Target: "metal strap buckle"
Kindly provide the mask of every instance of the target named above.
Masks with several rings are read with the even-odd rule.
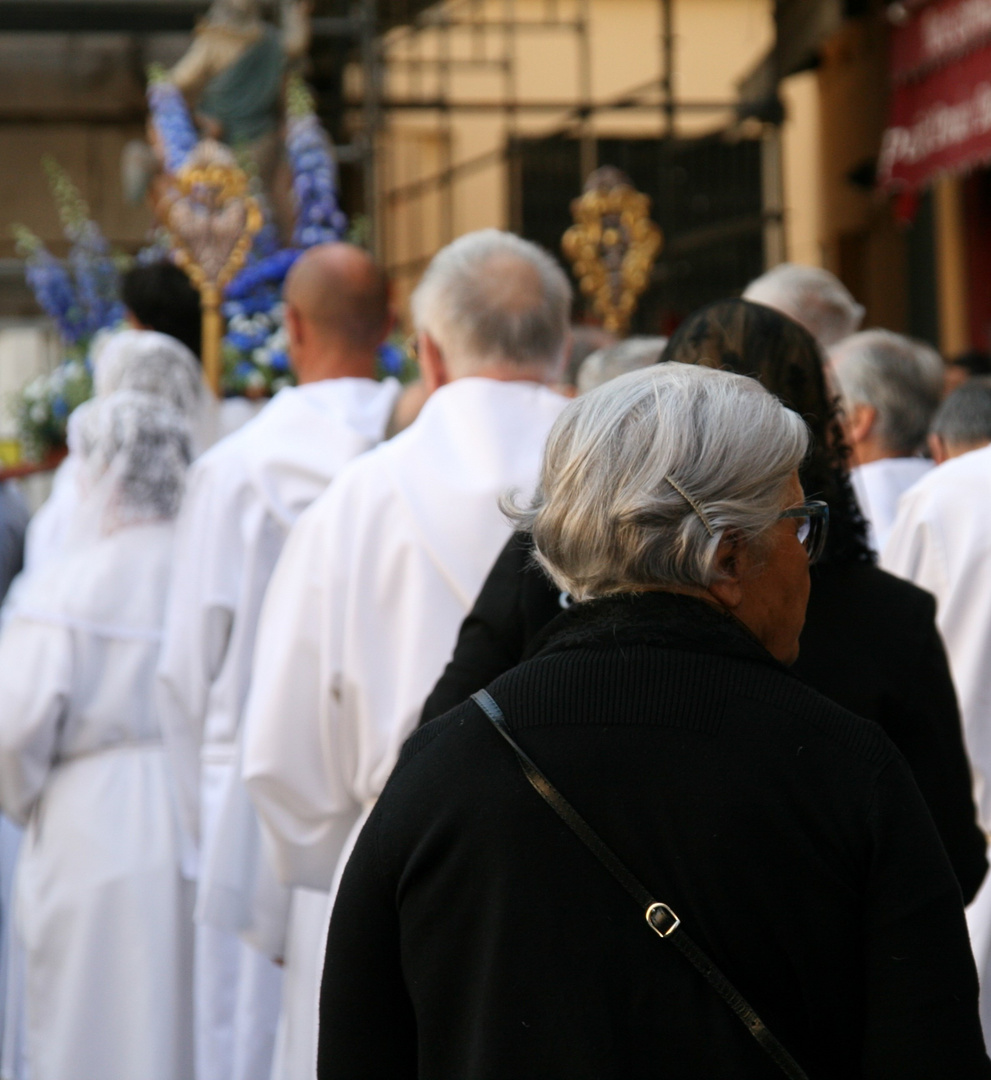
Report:
[[[666,938],[679,927],[681,921],[669,906],[660,902],[655,902],[648,907],[645,913],[646,920],[652,929],[662,938]]]

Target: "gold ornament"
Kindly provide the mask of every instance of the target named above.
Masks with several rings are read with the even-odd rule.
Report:
[[[220,393],[222,325],[220,310],[223,288],[244,264],[256,234],[263,225],[262,214],[256,200],[250,195],[248,178],[227,148],[215,140],[205,139],[192,152],[188,162],[171,180],[170,189],[156,208],[169,233],[176,251],[176,259],[200,293],[202,313],[202,357],[205,377],[216,395]]]
[[[582,293],[592,301],[593,309],[601,316],[605,329],[618,334],[625,333],[640,297],[649,284],[651,268],[662,245],[662,232],[650,218],[650,198],[636,190],[620,170],[605,166],[590,175],[582,196],[572,202],[571,209],[575,224],[564,233],[562,248],[571,262]]]

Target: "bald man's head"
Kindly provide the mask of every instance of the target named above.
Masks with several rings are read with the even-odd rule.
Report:
[[[284,286],[284,299],[312,329],[315,333],[329,342],[334,341],[351,350],[373,350],[388,333],[390,317],[387,279],[366,251],[347,243],[329,243],[316,246],[303,253],[291,268]]]

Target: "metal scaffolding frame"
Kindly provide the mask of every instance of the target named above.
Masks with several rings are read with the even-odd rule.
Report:
[[[735,115],[736,101],[690,101],[678,98],[675,81],[677,50],[673,0],[657,0],[659,25],[658,75],[610,100],[595,100],[592,87],[593,47],[591,31],[591,0],[542,0],[524,5],[514,0],[442,0],[427,7],[418,3],[405,19],[394,1],[390,10],[388,42],[381,32],[371,41],[362,39],[362,97],[344,102],[362,129],[341,160],[362,162],[366,208],[379,256],[384,255],[384,208],[412,202],[436,191],[440,201],[440,245],[454,238],[454,189],[458,180],[500,162],[514,169],[513,151],[521,116],[547,116],[549,124],[538,138],[572,137],[580,142],[578,190],[598,163],[596,120],[609,113],[632,112],[657,115],[659,138],[674,139],[679,114]],[[441,157],[437,171],[389,190],[380,208],[375,170],[388,164],[376,161],[380,133],[398,114],[416,111],[433,118]],[[521,100],[518,91],[518,43],[524,35],[570,36],[575,50],[577,84],[575,97],[541,101]],[[502,117],[502,137],[497,148],[465,159],[454,161],[453,117],[470,113]],[[452,75],[466,70],[501,75],[501,94],[471,99],[452,95]],[[520,208],[514,204],[515,185],[510,172],[508,218],[511,228],[520,227]],[[394,273],[415,273],[429,258],[425,256],[388,267]],[[365,29],[375,25],[375,0],[365,0],[360,18]],[[403,74],[404,92],[397,91],[395,75]],[[386,58],[386,51],[406,53]]]
[[[521,131],[521,117],[547,116],[548,125],[540,137],[527,130],[527,138],[567,135],[580,143],[578,187],[598,163],[596,120],[609,113],[657,114],[659,137],[675,139],[678,115],[690,113],[731,114],[737,102],[685,101],[676,94],[677,39],[675,25],[675,0],[656,0],[659,24],[658,75],[610,100],[594,99],[590,0],[469,0],[319,0],[312,24],[315,57],[329,47],[337,60],[333,71],[315,72],[318,108],[330,130],[340,132],[346,116],[351,136],[336,150],[342,166],[357,168],[374,250],[384,254],[383,215],[380,211],[381,132],[398,114],[415,110],[434,118],[441,156],[437,172],[389,191],[389,207],[437,191],[440,198],[440,243],[454,238],[454,186],[459,179],[500,162],[514,170],[513,147]],[[195,18],[205,10],[209,0],[8,0],[0,6],[0,31],[152,33],[191,29]],[[520,39],[534,35],[567,36],[575,51],[577,81],[574,97],[543,101],[520,99],[518,52]],[[454,160],[454,116],[473,113],[503,119],[500,147],[464,160]],[[454,75],[466,70],[501,75],[499,93],[467,99],[453,95]],[[340,66],[346,58],[360,65],[361,98],[348,100],[340,89]],[[515,186],[510,175],[507,217],[511,225],[519,226],[520,208],[512,204]],[[407,76],[406,93],[396,93],[393,75],[402,70]],[[385,57],[402,42],[408,46],[404,58]],[[423,41],[433,34],[437,48],[428,52]],[[269,0],[276,10],[281,0]]]

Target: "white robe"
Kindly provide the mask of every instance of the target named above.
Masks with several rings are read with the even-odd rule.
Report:
[[[991,447],[952,459],[932,471],[901,497],[897,518],[881,557],[882,568],[911,581],[935,595],[937,602],[937,623],[947,649],[948,658],[960,706],[967,749],[977,776],[977,802],[984,829],[991,828],[991,617]]]
[[[268,1080],[283,978],[273,959],[282,959],[289,894],[268,872],[259,849],[257,824],[236,768],[238,731],[249,684],[258,615],[265,590],[286,536],[298,516],[326,487],[344,464],[381,440],[399,392],[398,383],[349,378],[324,381],[281,391],[255,419],[205,453],[192,467],[177,530],[177,548],[159,676],[163,725],[179,781],[184,822],[200,847],[196,973],[197,1075],[201,1080]],[[266,946],[267,956],[238,940],[237,933]]]
[[[294,526],[267,593],[256,646],[255,673],[246,713],[243,771],[285,882],[332,891],[364,812],[382,791],[403,742],[417,722],[422,705],[450,657],[460,625],[511,530],[498,505],[499,497],[513,488],[527,498],[535,486],[546,435],[567,401],[546,388],[530,383],[465,378],[437,390],[411,428],[351,464]],[[279,1080],[300,1080],[313,1076],[319,975],[322,968],[322,937],[312,930],[305,945],[313,965],[313,983],[293,1011],[292,1057]]]
[[[6,816],[27,826],[15,875],[16,930],[26,950],[27,1053],[31,1080],[185,1080],[191,1074],[192,895],[181,873],[181,838],[170,771],[152,698],[173,542],[172,525],[154,524],[127,527],[40,571],[10,614],[0,639],[0,804]]]
[[[991,830],[991,446],[953,458],[932,471],[901,497],[896,520],[880,560],[883,567],[933,593],[937,601],[937,624],[944,640],[961,711],[965,742],[974,772],[975,796],[983,829]],[[966,912],[981,985],[981,1016],[988,1048],[991,1052],[991,874]]]
[[[851,469],[851,481],[862,512],[868,524],[868,541],[875,552],[883,551],[896,516],[899,500],[902,495],[933,468],[933,461],[920,457],[899,457],[882,459]]]
[[[32,517],[28,525],[25,539],[24,572],[30,573],[49,563],[63,553],[63,541],[78,504],[77,477],[78,458],[70,453],[61,463],[54,473],[51,492],[46,500]]]

